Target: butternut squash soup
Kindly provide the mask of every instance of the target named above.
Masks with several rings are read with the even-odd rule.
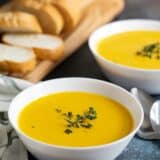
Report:
[[[98,53],[104,57],[105,58],[115,63],[120,64],[131,67],[145,69],[160,69],[160,32],[156,31],[131,31],[129,32],[125,32],[113,35],[102,40],[98,43],[98,48],[97,46]]]
[[[19,115],[18,122],[19,127],[24,133],[33,138],[50,144],[65,146],[91,146],[100,145],[112,142],[121,138],[125,136],[131,132],[133,128],[133,120],[131,115],[125,107],[118,103],[106,97],[99,95],[90,93],[80,92],[59,92],[61,93],[51,94],[46,96],[32,102],[25,107],[24,108]]]

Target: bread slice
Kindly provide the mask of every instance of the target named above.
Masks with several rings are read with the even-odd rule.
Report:
[[[34,52],[30,49],[20,48],[22,47],[16,47],[8,45],[7,45],[0,43],[0,71],[8,72],[9,73],[24,74],[28,72],[33,70],[35,68],[36,64],[36,60]]]
[[[54,6],[59,10],[62,15],[64,20],[64,25],[65,23],[64,27],[63,32],[67,33],[73,30],[76,26],[80,20],[82,13],[82,12],[81,8],[79,4],[80,4],[79,0],[33,0],[36,1],[38,3],[40,3],[44,5],[48,5],[47,4]],[[27,0],[16,0],[19,1],[29,1]],[[84,0],[87,1],[89,0]]]
[[[60,12],[57,9],[57,8],[49,4],[45,4],[40,2],[36,0],[16,0],[13,8],[15,9],[24,11],[35,15],[39,21],[41,25],[44,32],[46,33],[55,34],[59,34],[62,30],[64,25],[64,21],[62,16]]]
[[[35,16],[32,15],[24,12],[17,11],[15,12],[10,11],[8,12],[0,12],[0,31],[3,32],[21,32],[38,33],[42,32],[41,28]]]
[[[45,34],[5,34],[2,38],[2,40],[6,43],[13,45],[29,48],[33,48],[34,51],[37,56],[38,59],[44,60],[44,59],[56,61],[60,59],[63,56],[64,52],[64,44],[62,40],[59,37]]]
[[[67,0],[53,0],[53,3],[61,13],[63,16],[65,23],[65,25],[63,31],[65,33],[67,33],[71,31],[76,27],[80,20],[82,14],[80,9],[76,3],[75,1],[74,4],[72,0],[72,2],[70,2]]]
[[[62,3],[64,3],[64,2],[69,4],[72,5],[73,5],[77,8],[79,8],[83,11],[85,9],[95,1],[96,0],[66,0]],[[33,0],[35,1],[46,4],[53,4],[58,2],[60,0]]]

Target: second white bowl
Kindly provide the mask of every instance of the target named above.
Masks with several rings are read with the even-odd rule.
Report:
[[[94,32],[91,36],[89,40],[89,46],[96,60],[104,73],[107,77],[107,78],[116,83],[128,89],[135,87],[142,89],[151,94],[159,94],[160,92],[160,69],[158,70],[147,70],[129,67],[114,63],[104,58],[98,53],[97,52],[97,43],[104,38],[118,33],[136,30],[145,30],[160,31],[160,21],[152,20],[139,20],[135,19],[137,20],[124,20],[116,22],[115,22],[105,25]]]

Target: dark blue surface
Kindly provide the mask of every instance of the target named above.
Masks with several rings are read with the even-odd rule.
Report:
[[[135,137],[129,145],[125,150],[122,155],[119,155],[121,156],[116,159],[118,160],[160,160],[160,141],[145,141],[140,139],[136,137]]]
[[[87,43],[85,45],[80,48],[77,52],[66,61],[62,64],[53,72],[48,75],[45,79],[50,79],[60,77],[68,77],[72,76],[85,77],[97,78],[98,79],[106,80],[106,79],[103,75],[98,67],[89,51]],[[117,158],[117,160],[160,160],[160,141],[145,141],[140,139],[136,137],[132,141],[120,157]],[[135,18],[145,18],[160,19],[160,0],[127,0],[126,7],[124,11],[116,20],[122,19]],[[30,154],[30,160],[35,160]],[[6,1],[4,0],[0,0],[0,3]]]

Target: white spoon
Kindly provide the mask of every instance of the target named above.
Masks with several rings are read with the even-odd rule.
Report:
[[[150,119],[152,127],[155,132],[160,134],[160,100],[156,101],[152,106],[150,112]]]
[[[150,130],[151,124],[149,116],[150,116],[150,111],[151,107],[153,104],[155,100],[150,96],[143,91],[139,89],[135,88],[134,88],[130,90],[132,91],[131,92],[134,96],[141,104],[143,108],[144,112],[144,119],[143,123],[141,127],[142,130]]]
[[[143,123],[141,127],[137,133],[137,135],[141,138],[150,140],[155,139],[160,139],[160,134],[156,132],[152,126],[153,124],[151,123],[150,114],[152,106],[155,100],[154,98],[153,98],[143,91],[139,89],[135,88],[134,87],[131,91],[131,92],[134,96],[141,104],[143,108],[144,112],[144,119]]]

